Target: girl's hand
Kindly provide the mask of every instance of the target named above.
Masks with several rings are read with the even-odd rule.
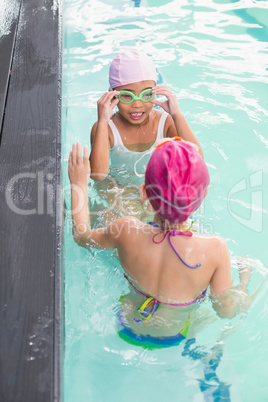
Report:
[[[156,95],[164,95],[167,99],[167,100],[163,102],[159,101],[156,99],[152,100],[151,102],[161,107],[168,113],[172,116],[176,115],[181,113],[176,96],[170,89],[164,86],[156,86],[152,88],[152,92]]]
[[[99,99],[97,103],[98,113],[98,122],[102,122],[109,123],[109,121],[112,115],[113,108],[118,104],[119,100],[118,98],[113,98],[120,93],[118,92],[120,91],[108,91]]]
[[[68,169],[69,178],[71,183],[80,186],[87,186],[90,175],[90,171],[91,171],[90,167],[88,147],[86,145],[84,148],[84,154],[82,158],[82,151],[80,142],[73,145],[71,153],[70,151]]]

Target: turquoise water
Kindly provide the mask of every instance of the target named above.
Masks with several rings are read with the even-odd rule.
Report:
[[[227,240],[233,263],[233,273],[236,284],[238,277],[235,262],[236,256],[247,255],[255,259],[250,291],[254,291],[268,270],[267,240],[268,236],[268,143],[267,128],[268,112],[267,29],[268,13],[266,1],[182,0],[178,1],[84,0],[64,0],[63,133],[63,184],[66,209],[64,230],[65,288],[66,301],[64,386],[65,402],[108,401],[204,401],[267,401],[268,389],[267,361],[268,357],[268,286],[266,280],[247,314],[238,316],[232,320],[219,319],[213,314],[209,300],[200,308],[200,316],[212,320],[201,329],[194,344],[185,343],[171,349],[151,351],[127,344],[117,336],[115,329],[115,308],[121,295],[129,289],[119,264],[112,251],[88,251],[78,248],[72,238],[70,216],[70,193],[67,172],[67,158],[73,142],[89,143],[90,128],[97,119],[96,101],[108,88],[108,73],[109,63],[120,47],[138,45],[154,58],[160,80],[175,91],[183,112],[202,145],[211,176],[211,186],[204,208],[194,216],[202,232],[221,234]]]

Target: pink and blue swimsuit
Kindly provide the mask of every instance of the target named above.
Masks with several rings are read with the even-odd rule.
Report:
[[[149,335],[140,335],[134,332],[124,321],[122,311],[117,314],[117,324],[120,337],[132,344],[139,345],[147,348],[168,347],[178,345],[182,340],[186,338],[190,325],[190,314],[183,329],[175,336],[157,338]],[[124,274],[124,276],[137,293],[143,295],[146,299],[138,309],[141,319],[134,319],[135,322],[144,322],[153,316],[160,304],[164,304],[174,306],[188,306],[198,302],[204,299],[206,295],[207,289],[206,289],[195,299],[191,301],[183,303],[167,303],[161,302],[154,298],[147,295],[136,288]],[[154,243],[159,244],[168,236],[169,242],[174,251],[180,260],[190,269],[195,269],[201,266],[201,264],[197,264],[196,266],[191,266],[184,261],[175,248],[170,237],[178,235],[192,236],[192,232],[189,231],[183,232],[175,230],[167,230],[152,222],[148,222],[148,223],[165,231],[164,237],[160,242],[156,242],[153,237]]]

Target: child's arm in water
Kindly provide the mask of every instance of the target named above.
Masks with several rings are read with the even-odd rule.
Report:
[[[90,175],[90,165],[87,146],[84,149],[84,156],[82,156],[81,144],[74,144],[69,157],[69,164],[68,171],[71,184],[71,203],[73,223],[73,233],[74,239],[79,246],[87,248],[94,247],[100,247],[108,249],[121,248],[125,248],[130,226],[133,225],[133,218],[129,217],[120,218],[104,228],[91,230],[90,225],[90,219],[88,197],[87,191],[88,187],[88,179]],[[232,279],[230,259],[227,245],[222,238],[217,238],[212,251],[207,251],[212,257],[212,263],[216,268],[210,280],[211,298],[214,309],[220,317],[232,318],[240,311],[247,310],[256,293],[251,296],[248,295],[247,288],[251,273],[249,264],[240,265],[240,284],[234,288],[232,285]]]
[[[111,146],[109,138],[109,121],[111,117],[113,108],[116,106],[119,101],[118,98],[114,99],[113,100],[114,96],[120,93],[117,91],[108,91],[99,99],[97,103],[98,113],[98,120],[93,126],[91,132],[91,152],[90,157],[91,171],[91,175],[92,179],[97,180],[101,180],[108,174],[109,170],[110,148]]]
[[[186,141],[192,142],[198,146],[200,155],[203,157],[203,154],[201,146],[195,135],[192,131],[186,119],[180,110],[178,102],[175,94],[168,88],[164,86],[157,86],[153,88],[153,93],[156,95],[164,95],[167,99],[166,101],[162,102],[155,99],[151,102],[163,108],[166,112],[170,114],[173,120],[174,124],[169,124],[168,130],[166,136],[169,137],[180,136]]]
[[[127,226],[128,222],[127,218],[122,218],[110,224],[108,227],[91,230],[90,225],[90,218],[88,196],[87,190],[88,188],[88,180],[91,172],[88,152],[88,148],[84,146],[84,154],[82,158],[81,144],[78,143],[73,145],[69,158],[68,172],[71,185],[71,202],[73,225],[73,236],[78,245],[85,248],[96,247],[111,249],[115,248],[122,237],[122,234]]]
[[[248,293],[247,288],[251,275],[251,268],[249,262],[244,261],[244,266],[238,263],[240,282],[236,287],[232,287],[232,279],[230,259],[227,245],[223,239],[219,238],[220,246],[217,251],[218,259],[218,264],[210,283],[211,294],[210,296],[214,309],[220,317],[227,318],[232,318],[239,312],[247,310],[256,294],[249,296]]]

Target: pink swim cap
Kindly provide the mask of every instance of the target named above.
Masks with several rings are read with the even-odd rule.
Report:
[[[148,80],[152,80],[157,82],[157,75],[155,67],[153,62],[151,58],[143,52],[135,49],[126,49],[118,54],[111,63],[109,72],[109,76],[110,90],[120,86],[138,82]]]
[[[162,218],[174,223],[180,223],[185,221],[194,211],[198,209],[205,197],[210,180],[207,167],[203,159],[197,151],[194,146],[184,141],[169,141],[155,150],[148,163],[145,174],[145,188],[148,198],[154,209]]]

